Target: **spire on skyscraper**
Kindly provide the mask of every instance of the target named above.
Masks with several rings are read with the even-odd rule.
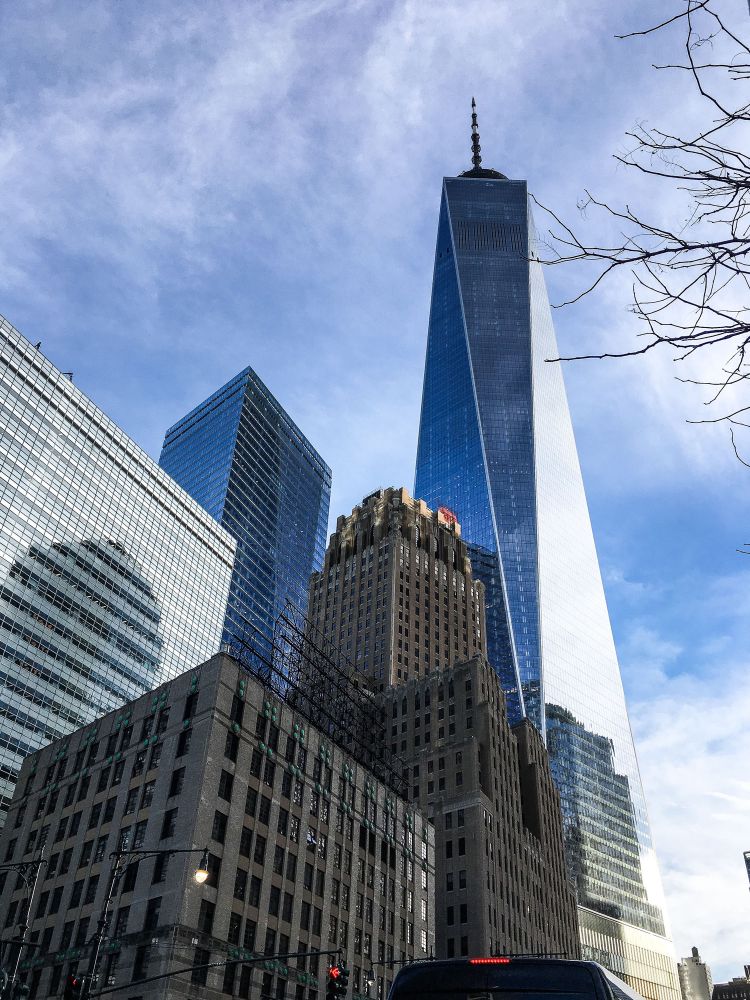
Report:
[[[480,137],[478,127],[478,122],[476,110],[476,103],[474,97],[472,97],[472,156],[472,162],[475,169],[479,169],[481,165],[481,157],[480,153],[481,147],[479,141]]]
[[[471,133],[472,147],[472,169],[464,172],[459,176],[466,177],[481,177],[495,179],[508,179],[505,175],[493,169],[486,168],[482,168],[481,163],[482,162],[479,129],[475,98],[472,97]]]

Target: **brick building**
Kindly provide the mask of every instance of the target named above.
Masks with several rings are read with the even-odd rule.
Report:
[[[510,728],[499,678],[482,655],[380,694],[390,722],[390,738],[404,762],[411,799],[434,821],[436,846],[436,953],[439,957],[537,953],[579,958],[578,929],[574,894],[566,876],[559,797],[550,773],[546,749],[537,731],[528,720]]]
[[[340,516],[326,552],[323,570],[311,576],[309,596],[310,622],[354,664],[357,670],[372,678],[380,689],[485,651],[484,631],[480,624],[484,618],[484,586],[475,581],[458,523],[449,511],[432,511],[421,501],[412,499],[405,489],[387,488],[369,495],[348,517]]]
[[[433,511],[403,490],[388,489],[373,492],[347,517],[340,517],[327,549],[323,571],[310,579],[310,618],[319,635],[350,657],[365,682],[372,684],[385,708],[387,749],[402,759],[409,796],[434,821],[436,844],[436,953],[438,957],[501,953],[539,953],[579,956],[575,899],[565,873],[560,805],[542,740],[528,722],[509,728],[505,697],[498,675],[486,661],[484,585],[475,580],[459,526],[450,511]]]
[[[197,854],[159,855],[125,866],[110,908],[109,931],[98,966],[98,985],[130,984],[121,995],[128,998],[250,996],[318,1000],[327,960],[264,961],[261,965],[234,964],[140,985],[143,980],[181,967],[297,951],[340,948],[351,970],[355,1000],[366,990],[365,978],[373,978],[373,996],[383,999],[395,972],[389,962],[429,955],[434,948],[434,832],[424,816],[225,655],[220,655],[25,759],[0,844],[0,863],[13,863],[46,857],[29,917],[29,948],[22,956],[21,973],[36,998],[59,995],[68,972],[88,973],[97,921],[103,909],[115,850],[199,849]],[[0,933],[7,939],[23,916],[25,889],[12,873],[0,873]],[[207,845],[210,877],[202,886],[192,878]]]

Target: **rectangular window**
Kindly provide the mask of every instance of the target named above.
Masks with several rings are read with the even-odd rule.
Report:
[[[176,807],[172,809],[167,810],[164,815],[160,839],[167,839],[174,836],[176,829],[176,823],[178,811]]]
[[[226,837],[227,819],[226,815],[217,810],[215,811],[212,829],[211,838],[217,842],[223,844]]]
[[[180,794],[183,788],[184,784],[185,768],[179,768],[172,772],[169,790],[168,797],[176,796]]]
[[[187,754],[190,748],[192,734],[192,730],[189,729],[182,732],[179,737],[175,757],[178,758]]]
[[[231,801],[232,792],[234,779],[233,775],[223,769],[220,775],[218,789],[218,796],[227,801]]]
[[[198,930],[207,934],[211,934],[213,929],[214,916],[215,912],[215,905],[206,899],[201,900],[198,921]]]
[[[247,890],[248,874],[244,869],[237,868],[234,887],[234,897],[242,901],[245,900]]]

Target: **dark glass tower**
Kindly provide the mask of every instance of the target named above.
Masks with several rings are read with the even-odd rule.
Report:
[[[275,620],[288,598],[305,611],[310,573],[321,568],[325,549],[332,472],[252,369],[248,367],[167,431],[159,464],[238,541],[224,629],[224,642],[235,646],[238,637],[247,637],[265,653],[269,648]]]
[[[627,978],[645,996],[660,1000],[679,996],[671,945],[665,933],[661,887],[560,366],[544,361],[559,356],[544,281],[535,252],[536,243],[526,184],[482,167],[475,113],[473,117],[473,168],[458,177],[444,179],[437,239],[414,493],[431,507],[448,506],[457,516],[471,551],[474,574],[486,584],[488,657],[501,678],[513,719],[525,713],[546,737],[552,770],[561,794],[569,875],[576,886],[583,951]]]

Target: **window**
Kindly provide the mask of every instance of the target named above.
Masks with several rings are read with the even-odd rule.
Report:
[[[132,891],[135,887],[139,868],[139,862],[135,861],[130,863],[125,870],[125,873],[122,885],[122,892],[124,893]]]
[[[89,904],[94,902],[96,895],[99,880],[98,876],[92,876],[88,882],[84,899],[84,904]]]
[[[148,765],[148,770],[158,768],[160,761],[162,750],[162,743],[158,743],[152,748]]]
[[[132,976],[133,981],[137,981],[145,978],[147,972],[150,953],[150,945],[149,944],[139,945],[136,949],[134,960]]]
[[[281,891],[279,887],[271,886],[268,906],[269,908],[269,913],[274,916],[278,916],[280,907]]]
[[[152,804],[156,781],[149,781],[144,784],[143,788],[143,792],[140,805],[140,809],[145,809],[150,807]]]
[[[183,716],[183,721],[193,718],[197,709],[198,695],[197,691],[192,693],[186,698]]]
[[[240,941],[240,937],[242,918],[240,914],[233,912],[230,915],[228,934],[228,943],[238,945]]]
[[[273,872],[278,875],[283,875],[285,854],[284,848],[277,844],[274,849]]]
[[[289,811],[283,808],[280,808],[278,817],[277,828],[278,833],[282,835],[286,835],[288,829]]]
[[[116,920],[114,921],[113,934],[113,938],[117,939],[123,936],[126,932],[130,906],[121,906],[118,911]]]
[[[210,961],[210,953],[207,949],[196,947],[194,954],[193,970],[191,973],[191,983],[195,985],[206,986],[208,969],[199,967],[207,965]]]
[[[161,840],[170,838],[174,836],[176,829],[176,823],[178,812],[178,808],[174,808],[166,811],[164,814],[160,837]]]
[[[270,816],[271,800],[266,796],[262,796],[260,802],[260,807],[258,815],[258,819],[261,824],[268,825]]]
[[[147,825],[147,821],[139,821],[135,826],[132,847],[133,850],[138,850],[142,848],[145,840],[145,836]]]
[[[247,827],[243,827],[241,834],[239,848],[239,855],[249,858],[251,855],[251,848],[253,831]]]
[[[137,788],[130,789],[127,795],[123,815],[127,815],[134,812],[136,807],[139,789]]]
[[[162,897],[154,897],[149,900],[147,905],[143,929],[145,931],[153,931],[158,925]]]
[[[246,919],[243,939],[243,947],[252,951],[255,947],[255,943],[257,926],[256,922],[250,919]]]
[[[107,800],[104,812],[103,819],[104,823],[110,822],[114,817],[116,808],[117,800],[116,796],[115,796]]]
[[[245,812],[248,816],[255,816],[258,798],[258,793],[256,789],[249,787],[246,795]]]
[[[172,772],[169,790],[168,797],[176,796],[180,794],[183,788],[184,784],[185,768],[179,768]]]
[[[152,884],[162,883],[166,881],[167,872],[170,856],[165,854],[161,854],[156,857],[152,879]]]
[[[75,836],[77,833],[80,825],[82,814],[81,812],[76,812],[71,818],[68,834],[69,837]]]
[[[53,890],[49,909],[49,915],[53,915],[59,911],[60,904],[62,897],[64,886],[60,885]]]
[[[250,881],[249,904],[257,908],[259,906],[262,884],[261,879],[256,876],[252,876]]]
[[[116,763],[114,767],[112,780],[111,787],[118,785],[121,781],[124,770],[125,762],[124,760],[121,760]]]
[[[208,859],[208,868],[209,876],[205,884],[211,887],[216,888],[218,885],[221,867],[221,859],[209,852]]]
[[[243,869],[237,868],[234,887],[234,898],[244,901],[246,896],[248,877],[248,872]]]
[[[214,815],[211,837],[214,840],[219,843],[224,843],[226,837],[227,819],[226,815],[217,810]]]
[[[190,748],[192,734],[192,730],[189,729],[182,732],[179,737],[175,757],[178,758],[187,754]]]
[[[238,757],[240,741],[239,736],[229,730],[226,736],[224,755],[227,759],[233,762],[236,762]]]
[[[94,864],[101,862],[105,856],[108,837],[102,835],[97,841],[93,861]]]
[[[140,775],[144,770],[147,753],[145,749],[138,751],[135,757],[131,774],[131,778]]]
[[[74,882],[72,891],[68,906],[68,910],[79,906],[81,900],[84,882],[84,880],[79,880]]]
[[[88,934],[89,918],[88,917],[80,919],[77,930],[74,943],[76,947],[83,947],[86,943]]]
[[[234,779],[233,775],[223,769],[220,775],[218,789],[218,796],[227,801],[231,801],[232,791]]]
[[[262,865],[265,861],[266,843],[266,838],[256,834],[255,840],[254,859],[255,862]]]
[[[215,905],[204,898],[201,902],[198,919],[198,930],[204,933],[208,934],[212,933],[215,910]]]

